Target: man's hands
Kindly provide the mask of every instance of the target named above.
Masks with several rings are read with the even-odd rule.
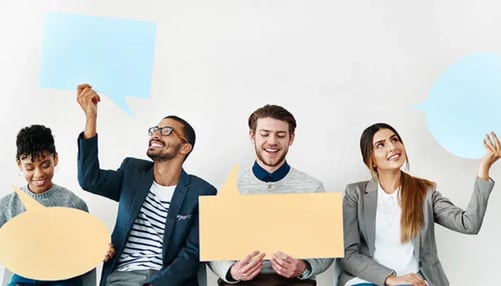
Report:
[[[265,253],[261,253],[258,251],[254,251],[248,255],[243,259],[237,262],[231,266],[230,271],[231,276],[234,280],[243,281],[247,281],[251,280],[258,275],[261,270],[263,266],[264,261]]]
[[[259,274],[262,269],[264,261],[265,253],[261,253],[260,251],[254,251],[241,260],[232,265],[230,269],[231,278],[238,281],[248,281],[254,279]],[[293,278],[297,277],[303,273],[307,267],[306,262],[300,259],[296,259],[278,250],[277,252],[273,254],[270,260],[273,270],[278,274],[286,278]]]
[[[271,260],[271,264],[276,273],[284,277],[289,278],[293,278],[297,277],[303,273],[307,267],[306,262],[300,259],[296,259],[280,251],[275,252],[277,253],[272,254]]]
[[[97,105],[100,100],[100,96],[93,90],[91,85],[87,84],[81,84],[77,86],[77,101],[81,107],[85,114],[86,118],[86,123],[84,133],[84,138],[87,139],[93,137],[97,134],[96,127],[97,123]]]
[[[77,100],[85,114],[88,115],[97,115],[97,105],[100,100],[100,96],[97,94],[95,90],[93,90],[91,85],[87,84],[81,84],[77,86]]]

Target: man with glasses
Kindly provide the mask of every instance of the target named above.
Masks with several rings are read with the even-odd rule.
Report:
[[[98,157],[97,124],[97,107],[101,97],[87,84],[82,84],[77,87],[77,100],[86,116],[85,130],[78,137],[78,179],[81,187],[85,190],[119,202],[118,213],[112,236],[112,241],[117,254],[103,265],[100,286],[177,285],[181,286],[198,285],[197,276],[199,265],[199,236],[198,195],[216,195],[216,189],[203,179],[187,174],[181,166],[192,150],[195,142],[195,132],[188,122],[176,116],[166,116],[155,126],[148,129],[149,140],[147,155],[152,161],[126,157],[117,171],[100,169]]]

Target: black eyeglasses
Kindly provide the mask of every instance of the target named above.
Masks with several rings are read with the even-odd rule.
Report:
[[[174,127],[168,126],[158,127],[160,126],[153,126],[155,127],[150,127],[148,130],[148,135],[151,136],[156,132],[159,131],[162,136],[168,136],[172,133],[173,133],[178,137],[185,142],[189,142],[188,141],[183,135],[178,133],[175,129]]]

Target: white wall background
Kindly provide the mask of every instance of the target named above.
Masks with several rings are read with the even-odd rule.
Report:
[[[84,117],[76,102],[74,91],[39,89],[39,74],[43,21],[46,12],[63,12],[157,22],[156,46],[151,98],[129,100],[134,117],[129,116],[105,97],[100,105],[99,124],[101,166],[115,170],[125,156],[145,157],[147,141],[146,128],[155,124],[166,114],[177,114],[191,122],[197,131],[197,146],[184,167],[190,172],[202,176],[216,186],[221,185],[233,164],[251,165],[254,154],[247,136],[246,118],[255,109],[267,103],[281,104],[295,114],[298,124],[295,143],[290,150],[289,163],[321,179],[328,191],[343,191],[346,183],[370,177],[359,155],[358,142],[361,131],[372,122],[385,121],[394,125],[405,140],[411,163],[411,173],[436,181],[442,193],[461,206],[466,207],[479,161],[457,158],[441,148],[427,130],[425,114],[411,107],[426,100],[428,92],[440,73],[452,62],[470,53],[482,51],[501,52],[499,11],[501,6],[497,1],[444,0],[440,1],[385,1],[215,0],[160,1],[88,0],[61,1],[35,0],[5,0],[0,5],[0,80],[1,84],[0,129],[3,133],[0,151],[0,196],[10,193],[12,184],[23,184],[15,163],[15,136],[20,128],[37,122],[53,128],[60,157],[59,169],[53,181],[71,189],[88,202],[92,213],[101,218],[112,230],[116,209],[116,203],[81,191],[76,179],[76,137],[83,128]],[[452,285],[480,285],[495,281],[501,249],[496,246],[501,230],[495,219],[501,215],[501,197],[497,186],[479,236],[466,236],[437,227],[439,253]],[[320,277],[319,286],[332,285],[331,271]],[[501,181],[501,166],[495,166],[491,176]]]

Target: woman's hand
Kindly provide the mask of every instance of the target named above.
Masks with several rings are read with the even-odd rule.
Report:
[[[495,133],[491,132],[490,134],[486,134],[486,136],[483,141],[486,150],[486,154],[482,157],[478,173],[478,177],[479,177],[485,180],[489,179],[489,171],[491,167],[501,156],[501,145],[499,140]]]
[[[426,286],[428,285],[426,281],[420,276],[414,273],[404,275],[400,276],[391,275],[387,277],[385,281],[385,285],[390,286],[404,285],[415,286]]]

